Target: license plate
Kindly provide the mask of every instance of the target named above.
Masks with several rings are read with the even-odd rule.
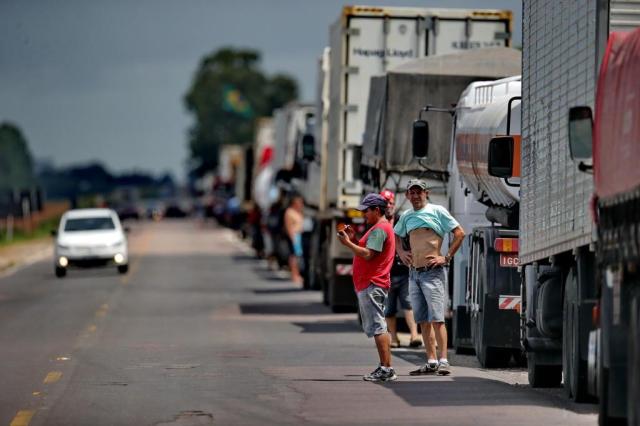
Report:
[[[514,253],[512,254],[502,254],[501,252],[500,257],[500,266],[503,267],[517,267],[519,264],[519,260],[518,255]]]

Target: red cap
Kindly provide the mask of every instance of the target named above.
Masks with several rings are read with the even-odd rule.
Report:
[[[391,191],[387,189],[385,189],[381,191],[380,195],[388,202],[394,202],[395,196],[395,194]]]

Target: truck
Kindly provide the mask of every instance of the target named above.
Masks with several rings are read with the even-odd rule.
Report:
[[[292,180],[304,178],[305,172],[305,165],[302,154],[302,142],[305,137],[312,135],[314,130],[315,110],[314,105],[297,102],[291,102],[273,112],[274,131],[274,156],[272,166],[276,175],[276,181],[281,181],[287,189],[292,190]]]
[[[517,172],[511,182],[489,176],[487,166],[491,153],[488,149],[490,141],[496,138],[507,138],[519,142],[520,136],[521,81],[520,75],[493,81],[473,82],[466,88],[456,106],[454,138],[455,153],[452,163],[453,182],[452,195],[452,213],[467,225],[467,234],[458,259],[458,274],[454,278],[454,300],[456,304],[453,320],[454,347],[473,347],[480,364],[485,367],[506,367],[513,356],[517,362],[522,359],[519,334],[520,281],[518,271],[518,226],[519,196],[517,188]],[[484,220],[479,220],[470,204],[469,198],[484,206]]]
[[[595,397],[589,391],[589,337],[594,329],[592,314],[598,298],[598,272],[596,266],[597,229],[590,218],[590,200],[593,189],[592,177],[575,168],[570,158],[567,140],[569,110],[576,106],[593,105],[597,74],[609,33],[621,27],[630,28],[638,25],[639,14],[629,8],[638,7],[637,2],[590,0],[582,2],[557,2],[549,0],[536,0],[523,3],[522,136],[521,140],[520,215],[519,253],[521,277],[521,340],[527,355],[529,383],[534,387],[557,386],[563,383],[566,395],[576,401],[585,401]],[[518,159],[514,156],[494,157],[489,165],[490,173],[500,178],[509,178]],[[513,140],[503,139],[492,141],[490,150],[515,153]],[[616,381],[623,380],[616,369],[612,369]]]
[[[319,116],[315,140],[308,142],[305,157],[313,164],[309,165],[306,186],[315,185],[316,189],[303,192],[314,223],[311,245],[310,286],[322,288],[325,302],[335,311],[354,310],[357,304],[351,277],[351,254],[337,240],[334,230],[339,222],[352,223],[363,229],[363,220],[355,209],[364,193],[359,170],[370,78],[402,63],[421,57],[484,47],[506,47],[510,45],[512,20],[512,12],[503,10],[438,9],[364,6],[346,6],[337,20],[330,28],[328,49],[324,52],[319,81],[322,83],[318,91],[320,95]]]
[[[303,140],[313,138],[315,119],[315,105],[294,101],[276,110],[273,115],[274,129],[274,148],[272,166],[274,174],[273,178],[275,186],[286,196],[297,195],[300,190],[300,183],[304,181],[308,174],[307,169],[308,163],[304,161],[303,151]],[[311,239],[312,223],[308,218],[303,221],[302,240],[302,265],[309,265],[309,244]],[[310,289],[309,268],[302,267],[303,289]]]
[[[500,180],[486,175],[487,149],[469,149],[471,143],[488,145],[489,139],[497,135],[519,134],[519,107],[520,81],[518,77],[493,81],[497,78],[520,73],[521,54],[518,50],[507,48],[489,48],[423,58],[402,65],[371,81],[366,127],[362,151],[362,177],[366,190],[378,191],[385,188],[398,192],[396,199],[400,209],[404,209],[404,190],[407,180],[418,177],[427,181],[430,188],[429,201],[446,206],[467,233],[462,249],[454,258],[448,275],[451,315],[452,345],[458,353],[474,349],[482,367],[504,366],[514,353],[520,355],[518,306],[519,296],[519,278],[517,272],[517,218],[517,192]],[[412,139],[410,123],[418,116],[418,111],[426,120],[415,121],[416,133]],[[426,101],[438,106],[423,107]]]
[[[638,404],[640,400],[640,290],[638,275],[640,264],[640,236],[637,232],[640,218],[638,211],[640,204],[640,172],[637,165],[640,160],[640,89],[637,78],[640,73],[640,29],[631,33],[617,32],[610,35],[598,78],[595,103],[595,117],[589,105],[571,107],[569,114],[569,143],[570,153],[579,170],[594,180],[594,194],[591,205],[597,235],[595,272],[596,282],[596,304],[593,317],[597,327],[589,334],[588,369],[588,384],[590,392],[599,396],[600,424],[625,423],[636,425],[640,423],[640,410]]]

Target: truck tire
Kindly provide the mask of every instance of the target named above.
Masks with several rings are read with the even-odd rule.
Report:
[[[636,426],[640,425],[640,327],[640,294],[637,293],[632,297],[629,328],[630,332],[629,338],[628,367],[628,376],[627,408],[628,424],[632,426]]]
[[[600,426],[624,426],[628,424],[624,418],[612,417],[609,414],[609,369],[602,367],[602,362],[600,363],[601,367],[598,374],[599,392],[599,411],[598,422]],[[630,421],[628,425],[634,425]],[[637,404],[636,400],[633,404]]]
[[[484,301],[477,315],[475,323],[476,327],[475,339],[474,340],[477,358],[483,368],[503,368],[507,366],[511,357],[511,351],[507,349],[490,347],[486,342],[484,334],[484,308]],[[480,297],[484,300],[486,285],[486,268],[481,268],[478,272],[478,285]],[[486,257],[484,253],[479,255],[478,265],[484,265]]]
[[[580,329],[581,325],[580,316],[580,304],[579,291],[580,285],[576,271],[573,267],[567,277],[565,284],[563,307],[563,355],[562,353],[565,392],[568,397],[576,402],[585,402],[590,400],[588,392],[588,368],[587,361],[582,359],[580,355],[580,348],[586,343],[581,341],[581,336]]]
[[[536,388],[544,388],[559,387],[562,380],[562,365],[540,365],[536,360],[535,353],[529,352],[527,356],[528,377],[531,387]]]
[[[515,363],[518,367],[526,367],[527,365],[527,360],[526,353],[521,350],[513,350],[512,353],[513,359]]]
[[[66,274],[66,268],[62,267],[55,267],[55,276],[58,278],[63,278]]]

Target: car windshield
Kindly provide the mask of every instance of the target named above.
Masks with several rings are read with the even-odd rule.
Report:
[[[115,229],[115,225],[111,217],[88,217],[86,218],[67,219],[65,224],[64,231],[70,232],[77,231],[104,230],[111,230]]]

